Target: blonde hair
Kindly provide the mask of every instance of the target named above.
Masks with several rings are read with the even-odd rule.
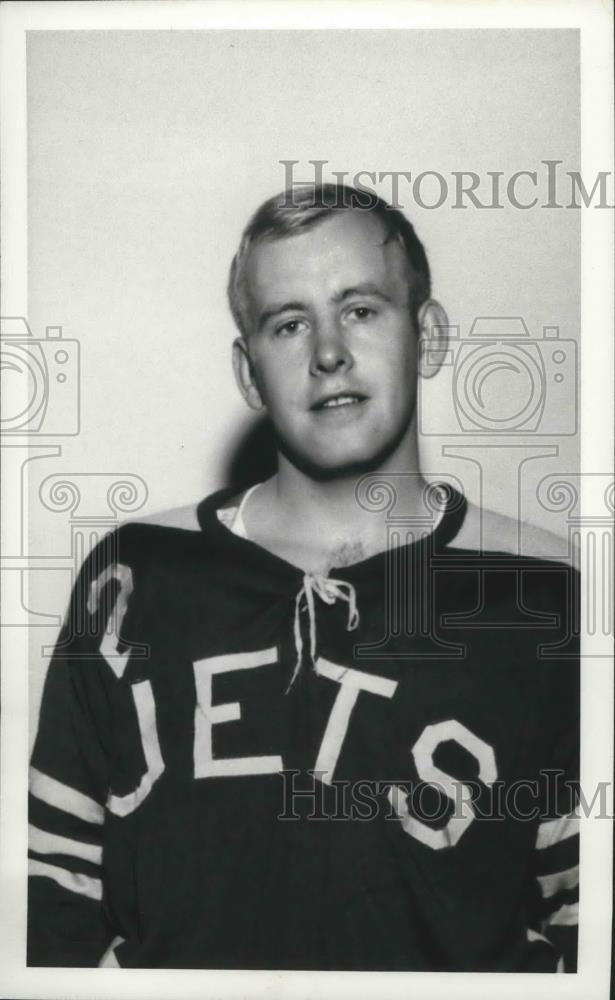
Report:
[[[247,258],[254,245],[265,241],[281,239],[316,225],[337,211],[357,210],[374,212],[385,228],[385,243],[395,238],[405,252],[409,267],[410,305],[414,315],[421,304],[430,297],[431,285],[430,270],[424,248],[412,225],[401,212],[391,206],[373,192],[335,184],[295,186],[263,203],[253,215],[243,233],[238,250],[232,261],[227,289],[230,308],[237,327],[245,338],[249,335],[249,312],[246,300],[245,273]]]

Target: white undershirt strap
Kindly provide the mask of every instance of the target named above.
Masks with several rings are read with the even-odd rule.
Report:
[[[247,539],[248,537],[244,520],[244,512],[248,499],[261,484],[257,483],[248,488],[244,494],[237,509],[231,530],[236,534],[243,538]]]
[[[247,540],[248,536],[244,519],[244,512],[247,501],[252,494],[261,483],[257,483],[246,490],[238,506],[218,509],[216,513],[219,521],[225,525],[232,533]]]

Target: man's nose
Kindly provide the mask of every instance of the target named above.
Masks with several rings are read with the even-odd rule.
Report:
[[[329,374],[351,367],[353,362],[352,356],[347,344],[344,332],[335,321],[318,324],[314,333],[310,370],[310,374],[314,375]]]

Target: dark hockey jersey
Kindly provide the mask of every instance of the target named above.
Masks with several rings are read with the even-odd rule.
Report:
[[[576,573],[564,564],[456,547],[467,504],[454,492],[435,532],[321,577],[308,574],[229,530],[216,514],[232,493],[223,489],[199,505],[199,531],[127,523],[98,544],[81,571],[47,676],[31,766],[28,961],[30,965],[375,970],[574,971],[578,896],[578,824],[574,796],[578,776],[579,676],[576,619]]]

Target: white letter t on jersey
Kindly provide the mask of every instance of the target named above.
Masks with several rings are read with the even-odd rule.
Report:
[[[341,749],[348,727],[351,714],[361,689],[391,699],[397,687],[397,682],[361,671],[333,663],[322,658],[318,658],[315,667],[317,674],[324,676],[341,685],[335,701],[327,724],[314,769],[315,774],[324,784],[331,784]]]

